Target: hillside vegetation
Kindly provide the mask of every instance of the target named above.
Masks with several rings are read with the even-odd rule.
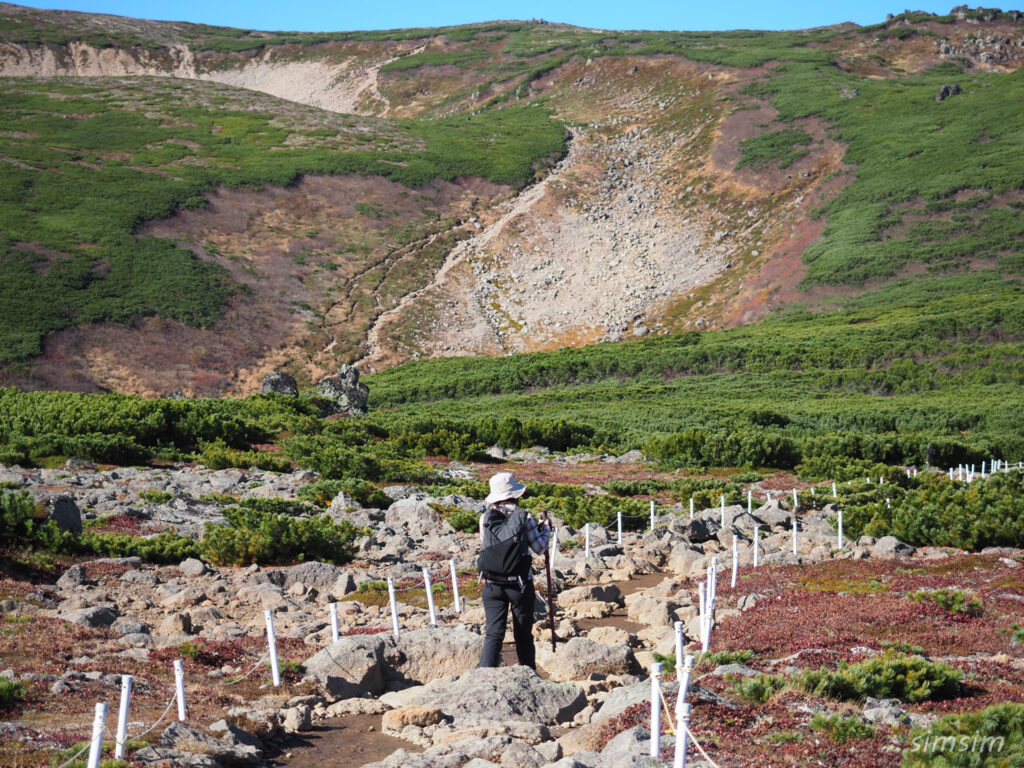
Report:
[[[0,361],[29,361],[7,371],[30,370],[45,338],[59,329],[115,322],[132,327],[151,314],[232,334],[244,322],[223,323],[225,307],[255,305],[279,285],[258,286],[259,267],[233,251],[205,250],[213,239],[139,236],[143,224],[205,206],[211,190],[289,186],[307,174],[382,176],[411,189],[472,176],[521,188],[566,151],[563,127],[551,114],[578,126],[581,147],[634,143],[630,120],[644,120],[647,149],[667,153],[654,178],[666,199],[638,214],[674,228],[668,213],[704,230],[732,267],[706,284],[647,309],[646,324],[667,331],[723,326],[745,304],[754,320],[773,308],[911,305],[982,290],[1013,300],[1021,276],[1022,134],[1019,13],[961,7],[946,15],[907,12],[873,27],[841,26],[793,32],[606,32],[540,22],[499,22],[448,28],[319,34],[273,33],[3,6],[0,38],[18,52],[45,51],[58,66],[83,45],[137,59],[146,71],[233,78],[247,66],[366,68],[374,87],[353,100],[361,116],[336,114],[243,91],[179,78],[8,78],[1,83],[5,108],[0,136],[4,286],[0,314]],[[362,202],[360,228],[327,247],[320,274],[306,275],[297,255],[295,274],[322,284],[314,296],[297,298],[297,311],[313,313],[303,340],[287,349],[291,369],[309,377],[327,348],[336,361],[359,359],[374,318],[428,283],[455,242],[474,233],[457,229],[466,212],[442,205],[402,232],[387,218],[388,199]],[[599,59],[699,62],[716,82],[709,95],[682,79],[656,83],[642,72],[630,80],[567,79]],[[461,276],[461,295],[414,299],[384,341],[400,359],[440,352],[414,320],[433,313],[429,301],[481,301]],[[596,155],[597,177],[569,168],[559,181],[562,210],[585,211],[593,187],[623,161],[607,153]],[[496,329],[498,342],[516,328],[514,264],[492,284],[505,327]],[[635,117],[600,118],[612,94],[644,107]],[[373,265],[417,262],[386,287]],[[545,214],[519,221],[523,246],[543,228]],[[258,369],[271,350],[256,344],[244,362]],[[822,226],[820,236],[787,243],[792,231]],[[775,269],[793,259],[803,260],[775,286]],[[366,265],[338,271],[340,255],[364,259]],[[600,319],[579,317],[579,339],[596,338],[587,328]],[[832,141],[843,149],[842,166],[826,158]],[[246,282],[228,267],[232,258],[253,274]],[[754,122],[731,134],[749,112]],[[571,328],[559,343],[574,344]]]
[[[158,312],[188,323],[212,323],[231,287],[221,270],[166,240],[133,234],[140,223],[169,216],[176,210],[206,205],[202,194],[217,185],[235,187],[288,186],[304,173],[375,174],[415,188],[433,180],[472,175],[519,185],[533,174],[532,164],[561,154],[563,130],[540,109],[491,111],[472,119],[387,122],[345,117],[305,109],[281,119],[294,109],[265,98],[260,105],[228,88],[154,78],[142,81],[97,82],[9,80],[0,85],[5,108],[0,124],[0,150],[6,161],[0,168],[3,285],[0,289],[0,361],[38,355],[42,336],[73,323],[130,322],[133,317]]]

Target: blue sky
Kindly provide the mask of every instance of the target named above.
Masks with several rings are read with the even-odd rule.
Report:
[[[783,0],[774,3],[761,0],[720,0],[716,2],[685,0],[553,0],[542,2],[531,0],[494,0],[487,2],[464,0],[389,0],[374,2],[326,2],[309,0],[182,0],[168,4],[131,0],[59,0],[25,3],[38,8],[54,8],[266,30],[333,31],[452,25],[491,20],[540,18],[582,26],[609,29],[715,30],[728,29],[796,29],[851,21],[864,25],[884,21],[886,13],[899,13],[905,9],[881,0],[822,2],[818,0]],[[945,5],[919,8],[946,14],[955,3],[951,0]]]

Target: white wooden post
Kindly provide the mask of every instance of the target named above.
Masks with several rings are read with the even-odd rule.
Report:
[[[759,564],[759,526],[755,525],[754,529],[753,548],[753,567],[757,568]]]
[[[437,621],[430,574],[428,567],[422,569],[424,579],[429,612],[431,625],[437,627]]]
[[[125,746],[127,739],[127,726],[133,680],[132,675],[121,675],[121,693],[118,717],[117,730],[115,736],[115,749],[114,756],[115,760],[123,760],[125,753]]]
[[[276,637],[274,630],[273,619],[273,612],[268,608],[265,612],[265,616],[269,655],[270,659],[273,685],[276,687],[280,687],[280,676],[279,661],[277,652]]]
[[[98,768],[102,749],[102,741],[107,713],[108,705],[102,702],[95,705],[95,713],[91,737],[91,741],[87,765],[88,768]]]
[[[681,681],[683,669],[683,645],[684,633],[682,621],[674,621],[675,639],[675,651],[677,679]]]
[[[335,643],[339,641],[340,637],[338,621],[337,603],[331,602],[329,606],[330,623],[331,627],[332,643]]]
[[[752,490],[748,489],[747,500],[747,513],[752,515]]]
[[[450,561],[450,567],[453,596],[453,602],[456,612],[461,612],[461,604],[459,592],[455,558]],[[555,538],[553,534],[552,541]]]
[[[838,510],[837,537],[837,549],[843,549],[843,514],[842,510]]]
[[[683,703],[677,709],[677,728],[673,768],[686,768],[686,754],[688,746],[688,737],[689,731],[688,726],[690,718],[691,706],[689,703]]]
[[[655,527],[655,503],[653,499],[650,502],[650,521],[651,531],[653,531]]]
[[[389,596],[390,607],[393,625],[393,632],[397,640],[400,636],[400,631],[397,606],[395,591],[394,582],[392,577],[388,577],[387,581]]]
[[[721,508],[721,516],[720,527],[724,528],[726,524],[725,509],[725,498],[723,493],[720,500]]]
[[[731,588],[735,589],[737,584],[738,568],[738,547],[736,534],[735,536],[734,534],[732,542],[732,563],[731,584]]]
[[[792,489],[793,502],[794,512],[798,507],[798,497],[797,488]]]
[[[798,522],[795,516],[793,522],[793,527],[792,548],[793,554],[795,558],[798,554]]]
[[[835,482],[833,482],[832,485],[832,495],[834,499],[838,499],[837,492],[837,487]]]
[[[707,634],[706,630],[707,620],[707,594],[706,587],[704,582],[699,582],[698,587],[699,611],[699,628],[700,640],[703,652],[707,650]]]
[[[622,546],[622,511],[618,509],[617,516],[617,541],[618,545]]]
[[[174,669],[176,692],[177,713],[179,721],[185,721],[187,716],[187,711],[184,681],[184,675],[183,660],[175,660],[173,663]]]
[[[660,750],[661,710],[660,680],[662,665],[656,662],[651,666],[651,735],[650,756],[655,757],[659,756]]]
[[[691,496],[689,502],[689,517],[691,521],[694,519],[694,498],[695,497]]]
[[[585,545],[585,558],[588,559],[590,558],[590,544],[591,540],[590,529],[590,524],[589,522],[584,525]]]

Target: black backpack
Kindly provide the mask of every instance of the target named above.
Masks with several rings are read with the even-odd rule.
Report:
[[[523,585],[528,578],[532,559],[524,553],[523,538],[526,532],[526,512],[517,508],[507,515],[499,509],[491,507],[484,513],[483,530],[483,540],[478,562],[478,571],[490,582],[503,585]]]

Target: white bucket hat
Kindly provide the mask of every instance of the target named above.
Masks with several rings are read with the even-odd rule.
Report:
[[[489,481],[490,493],[485,499],[485,503],[489,504],[493,504],[503,500],[519,498],[526,491],[526,486],[517,482],[512,473],[506,472],[500,472],[492,476]]]

